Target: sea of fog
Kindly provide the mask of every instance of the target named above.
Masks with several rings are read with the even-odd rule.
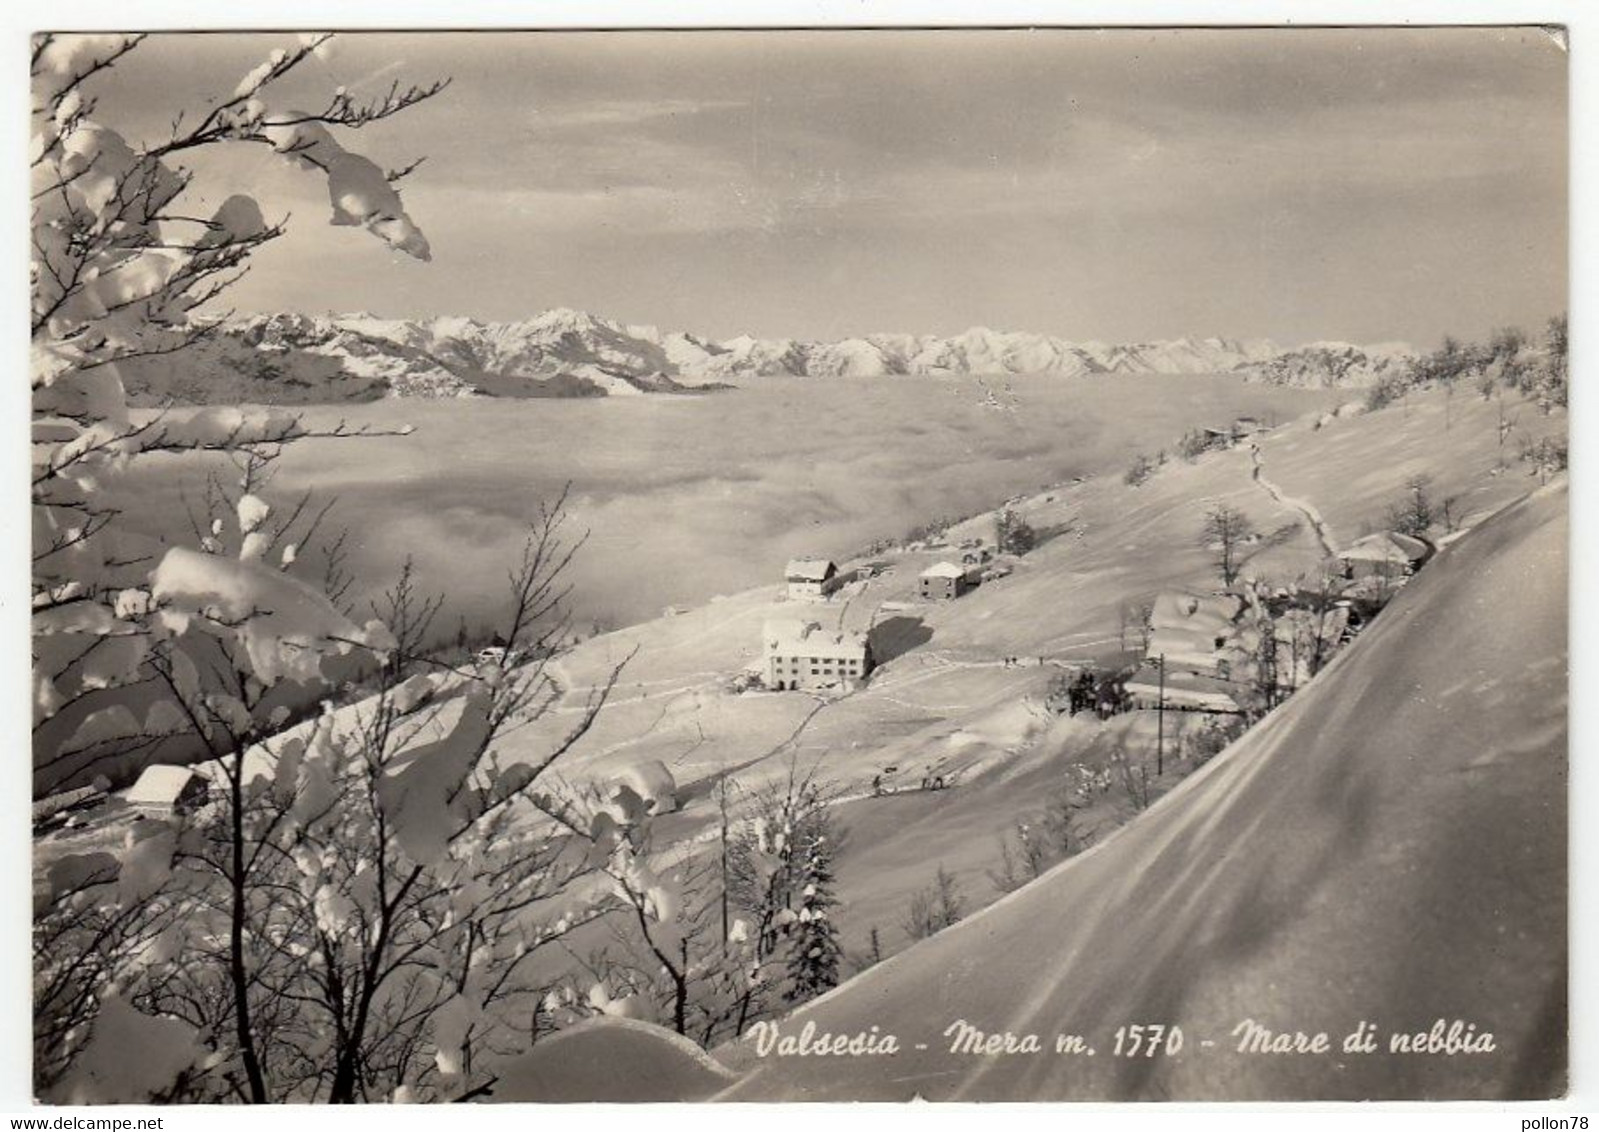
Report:
[[[1042,376],[1005,378],[773,379],[713,395],[561,400],[400,400],[306,409],[307,424],[326,427],[340,420],[383,430],[414,426],[412,434],[349,440],[307,440],[288,446],[277,465],[268,496],[287,501],[307,490],[334,504],[324,531],[347,530],[348,567],[360,581],[352,594],[377,593],[410,556],[424,585],[448,595],[447,623],[481,625],[503,604],[507,576],[537,508],[569,486],[569,531],[588,535],[571,572],[570,610],[577,627],[615,627],[780,578],[785,560],[802,554],[840,557],[940,516],[963,516],[992,507],[1016,493],[1084,474],[1120,474],[1136,452],[1171,448],[1185,430],[1246,415],[1283,420],[1348,397],[1347,393],[1276,388],[1218,376],[1124,376],[1078,379]],[[146,462],[130,494],[131,521],[165,537],[192,541],[184,501],[199,502],[204,460]]]

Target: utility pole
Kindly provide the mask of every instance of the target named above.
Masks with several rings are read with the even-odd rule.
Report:
[[[1163,776],[1164,716],[1164,688],[1165,660],[1163,652],[1157,656],[1158,678],[1157,726],[1157,778]]]
[[[727,779],[724,774],[718,784],[720,819],[720,861],[721,879],[720,908],[722,947],[724,956],[728,953],[730,932],[728,883],[729,879],[729,829],[727,797]]]

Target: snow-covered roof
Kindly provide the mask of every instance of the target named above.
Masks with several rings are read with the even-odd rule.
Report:
[[[818,628],[817,623],[798,619],[785,618],[768,620],[763,625],[762,638],[768,642],[802,639],[812,630]]]
[[[1191,673],[1167,671],[1163,687],[1159,673],[1153,665],[1146,664],[1138,669],[1123,685],[1129,695],[1156,697],[1163,693],[1166,705],[1177,707],[1195,707],[1221,711],[1238,711],[1239,706],[1234,697],[1237,686],[1228,682]]]
[[[189,766],[155,765],[146,768],[124,797],[129,803],[170,805],[178,801],[190,783],[200,776]]]
[[[824,632],[817,623],[790,619],[767,621],[762,632],[768,654],[792,655],[821,659],[862,659],[868,647],[866,635],[858,632]]]
[[[1339,553],[1339,557],[1345,560],[1378,562],[1413,563],[1424,559],[1428,553],[1427,545],[1416,538],[1392,531],[1384,531],[1361,538]]]
[[[1237,632],[1235,620],[1243,605],[1242,599],[1232,594],[1214,595],[1168,592],[1157,596],[1151,615],[1151,632],[1146,657],[1165,656],[1168,670],[1188,665],[1209,668],[1221,656]]]
[[[32,802],[32,819],[38,821],[69,808],[103,793],[99,787],[90,785],[54,794]]]
[[[920,577],[945,578],[957,578],[964,577],[966,572],[962,567],[946,562],[939,562],[923,571]]]
[[[792,581],[810,581],[817,582],[824,581],[837,572],[837,567],[832,561],[825,559],[795,559],[788,562],[785,572],[786,579]]]
[[[1243,600],[1234,594],[1197,594],[1182,592],[1165,592],[1157,596],[1151,614],[1151,624],[1157,630],[1165,628],[1184,628],[1196,631],[1221,630],[1231,625],[1242,608]]]

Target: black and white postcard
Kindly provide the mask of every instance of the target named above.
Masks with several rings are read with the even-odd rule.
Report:
[[[1568,1091],[1568,31],[1544,26],[402,30],[391,31],[41,31],[30,41],[32,1092],[39,1105],[624,1101],[1527,1101]]]

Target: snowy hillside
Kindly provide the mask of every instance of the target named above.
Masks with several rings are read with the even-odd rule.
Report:
[[[1565,590],[1566,491],[1554,487],[1498,515],[1448,549],[1320,679],[1260,728],[1123,832],[982,913],[893,958],[783,1021],[783,1032],[855,1033],[873,1026],[901,1037],[891,1073],[875,1058],[756,1058],[748,1042],[727,1052],[748,1074],[728,1099],[1009,1099],[1533,1098],[1558,1094],[1563,1083],[1545,1073],[1563,1062],[1566,717]],[[989,1031],[1084,1034],[1101,1056],[951,1056],[943,1030],[958,1018]],[[1429,1031],[1439,1018],[1493,1033],[1493,1052],[1389,1056],[1389,1034]],[[1234,1027],[1247,1018],[1278,1031],[1329,1032],[1331,1055],[1238,1053]],[[1114,1029],[1128,1020],[1181,1025],[1187,1042],[1178,1056],[1111,1057]],[[1344,1055],[1336,1046],[1363,1018],[1378,1025],[1382,1055]]]
[[[988,908],[875,966],[777,1022],[715,1052],[738,1079],[714,1098],[737,1101],[1073,1100],[1476,1099],[1552,1097],[1561,1091],[1565,1036],[1566,488],[1553,485],[1501,511],[1446,549],[1312,685],[1126,828]],[[706,1098],[706,1074],[666,1031],[596,1021],[583,1031],[583,1056],[597,1062],[625,1058],[648,1088],[636,1099],[614,1077],[596,1084],[555,1077],[568,1058],[555,1042],[504,1068],[497,1097],[572,1100]],[[960,1019],[988,1034],[1038,1035],[1042,1052],[951,1053],[949,1028]],[[1238,1026],[1250,1019],[1275,1033],[1328,1034],[1328,1052],[1240,1052]],[[1133,1023],[1181,1027],[1180,1047],[1153,1056],[1116,1054],[1116,1028]],[[895,1035],[893,1055],[814,1056],[818,1041]],[[1392,1036],[1444,1041],[1473,1034],[1477,1052],[1390,1052]],[[757,1053],[762,1037],[798,1038],[809,1029],[812,1057]],[[1379,1053],[1344,1052],[1342,1041],[1364,1021],[1372,1024]],[[1060,1034],[1082,1037],[1076,1053],[1055,1052]]]
[[[1054,374],[1060,375],[1237,373],[1248,380],[1312,388],[1368,385],[1409,358],[1407,347],[1316,343],[1289,351],[1265,340],[1193,338],[1116,345],[976,327],[950,337],[880,334],[823,342],[738,336],[719,343],[690,333],[616,323],[579,311],[556,309],[522,321],[498,323],[448,316],[424,320],[385,319],[366,313],[314,316],[290,313],[244,316],[226,320],[195,354],[143,360],[130,368],[129,387],[141,403],[255,401],[293,403],[363,400],[383,396],[576,397],[698,391],[760,377],[874,377],[896,375]]]

